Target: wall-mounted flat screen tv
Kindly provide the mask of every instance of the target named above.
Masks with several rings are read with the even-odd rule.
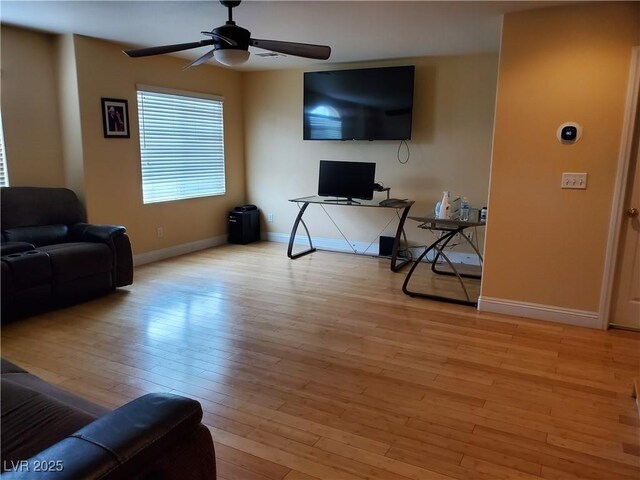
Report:
[[[415,66],[392,67],[331,71],[309,72],[304,74],[303,140],[407,140],[411,138],[414,80]]]
[[[357,203],[352,199],[365,199],[369,200],[373,198],[376,164],[371,162],[358,162],[332,161],[320,160],[319,177],[318,196],[336,197],[335,201],[344,201]]]

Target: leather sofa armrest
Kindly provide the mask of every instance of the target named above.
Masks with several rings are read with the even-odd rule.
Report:
[[[3,473],[2,480],[37,478],[41,480],[98,479],[135,478],[142,475],[176,445],[186,441],[198,430],[202,417],[202,409],[197,401],[172,394],[152,393],[139,398],[103,416],[71,435],[22,463],[12,464],[12,470]]]
[[[11,254],[15,253],[19,253],[35,249],[35,246],[33,244],[26,242],[12,241],[7,242],[3,242],[0,247],[0,253],[2,256]]]
[[[100,242],[108,243],[112,241],[115,236],[126,233],[126,228],[122,226],[108,225],[98,225],[83,223],[78,223],[70,226],[69,233],[70,238],[75,241]]]
[[[112,225],[99,225],[83,223],[78,223],[71,226],[69,232],[69,237],[72,241],[89,242],[99,242],[107,244],[111,250],[114,258],[114,271],[113,288],[129,285],[133,283],[133,261],[131,244],[125,227]]]

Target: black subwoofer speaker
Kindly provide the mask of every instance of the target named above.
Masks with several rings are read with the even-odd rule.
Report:
[[[391,256],[393,248],[395,237],[385,236],[379,236],[379,256]]]

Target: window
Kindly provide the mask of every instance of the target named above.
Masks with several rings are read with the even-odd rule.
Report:
[[[6,158],[4,140],[4,135],[3,131],[1,115],[0,116],[0,187],[9,186],[8,172],[6,162]]]
[[[223,103],[221,98],[210,96],[171,91],[149,87],[138,87],[138,101],[143,199],[144,204],[191,198],[225,194],[225,173],[223,127]]]

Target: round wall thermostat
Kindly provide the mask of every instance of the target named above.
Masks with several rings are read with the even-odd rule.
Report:
[[[567,145],[576,143],[581,137],[582,133],[582,127],[578,124],[574,122],[568,122],[561,124],[557,131],[557,137],[560,142]]]

